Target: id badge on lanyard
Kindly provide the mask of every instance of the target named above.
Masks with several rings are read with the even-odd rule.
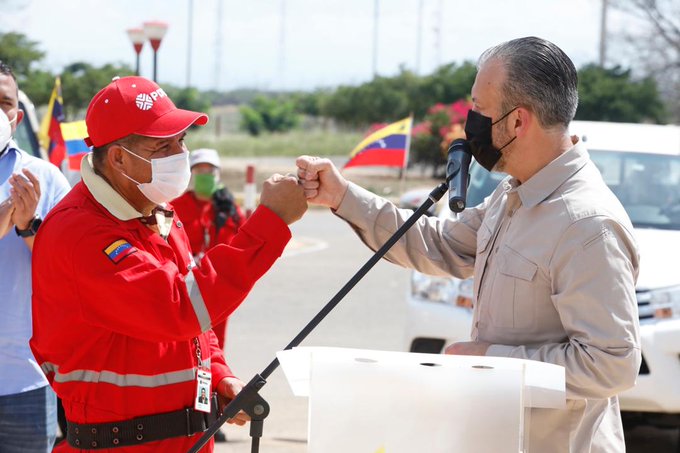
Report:
[[[194,405],[194,409],[198,411],[209,413],[211,412],[211,391],[212,387],[211,385],[212,375],[210,370],[204,367],[201,357],[201,351],[198,338],[194,337],[194,342],[196,349],[196,354],[198,361],[198,366],[196,376],[196,388]]]

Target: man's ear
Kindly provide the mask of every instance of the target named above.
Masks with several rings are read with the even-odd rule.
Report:
[[[18,109],[16,118],[15,127],[19,125],[23,119],[24,117],[24,111],[20,109]]]
[[[115,170],[122,171],[124,170],[124,156],[125,152],[120,145],[115,144],[110,146],[109,146],[106,157],[108,164],[110,168]]]
[[[514,127],[515,135],[519,138],[526,136],[532,125],[535,120],[533,113],[529,110],[523,107],[518,107],[515,112],[516,113]]]

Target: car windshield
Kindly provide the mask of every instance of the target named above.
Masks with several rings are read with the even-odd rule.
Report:
[[[680,156],[643,153],[604,151],[592,150],[589,154],[601,173],[605,182],[622,203],[635,227],[680,230]],[[468,206],[474,206],[482,202],[495,188],[505,175],[501,173],[490,173],[475,164],[470,170],[470,184],[468,192]]]

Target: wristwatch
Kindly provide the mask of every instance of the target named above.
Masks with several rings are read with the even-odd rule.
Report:
[[[26,229],[19,229],[16,225],[15,228],[16,234],[21,237],[29,237],[33,236],[37,233],[38,229],[42,222],[42,219],[37,215],[31,219]]]

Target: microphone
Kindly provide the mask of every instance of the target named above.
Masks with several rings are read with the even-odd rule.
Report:
[[[452,211],[458,213],[464,210],[466,206],[466,197],[469,181],[469,168],[472,157],[468,142],[463,139],[456,139],[451,144],[448,151],[448,156],[446,172],[446,178],[449,188],[449,206]]]

